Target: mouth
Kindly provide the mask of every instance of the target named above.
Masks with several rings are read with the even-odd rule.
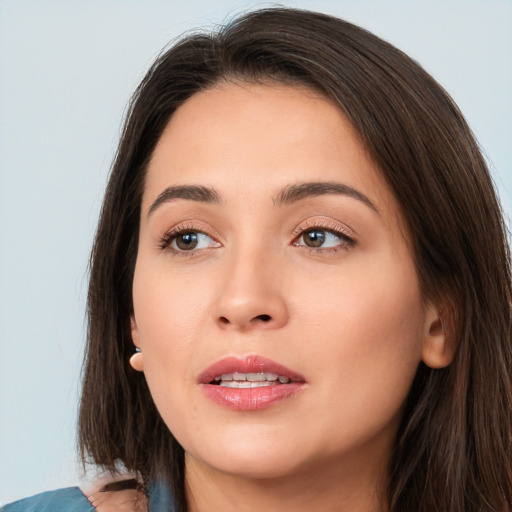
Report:
[[[243,357],[228,357],[220,360],[209,367],[199,376],[198,381],[207,397],[217,404],[227,408],[242,411],[261,410],[285,399],[294,397],[305,388],[306,380],[302,375],[276,362],[258,355],[251,355]]]
[[[286,376],[268,372],[252,373],[241,373],[235,372],[216,376],[209,384],[223,386],[223,387],[243,389],[252,388],[266,387],[284,384],[287,384],[292,381]]]
[[[202,384],[208,384],[234,388],[246,388],[271,386],[296,382],[305,383],[306,381],[302,375],[268,358],[258,355],[247,355],[249,356],[239,357],[232,356],[221,359],[210,366],[199,375],[198,382]]]

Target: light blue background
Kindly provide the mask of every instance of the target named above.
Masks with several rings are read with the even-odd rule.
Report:
[[[115,149],[126,101],[151,62],[170,39],[191,28],[226,21],[236,13],[271,4],[234,1],[120,0],[59,1],[0,0],[0,503],[44,490],[77,483],[79,479],[75,460],[75,419],[79,389],[79,376],[85,329],[84,318],[88,257],[108,170]],[[442,83],[466,115],[489,160],[507,213],[512,212],[512,7],[511,0],[441,0],[419,1],[363,0],[303,1],[284,4],[325,11],[358,23],[391,42],[416,59]]]

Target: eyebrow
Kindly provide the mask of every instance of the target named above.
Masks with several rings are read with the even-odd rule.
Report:
[[[344,195],[356,199],[363,203],[379,215],[380,213],[376,206],[367,196],[355,189],[347,185],[336,182],[307,182],[288,186],[281,190],[274,199],[274,204],[279,205],[288,205],[307,198],[312,197],[331,194],[338,195]]]
[[[162,192],[159,195],[151,205],[148,211],[148,216],[152,214],[162,204],[170,202],[176,199],[183,199],[207,203],[216,204],[221,202],[218,193],[213,189],[205,186],[191,185],[180,185],[178,186],[169,186]]]
[[[304,183],[286,186],[273,199],[274,204],[278,206],[292,204],[298,201],[311,197],[331,194],[338,195],[344,195],[359,200],[378,214],[380,213],[376,206],[367,196],[355,189],[347,185],[336,182],[308,182]],[[148,216],[152,214],[162,204],[170,202],[176,199],[183,199],[212,204],[220,204],[221,200],[219,195],[215,189],[209,187],[197,185],[180,185],[178,186],[169,186],[162,192],[159,195],[151,205],[148,211]]]

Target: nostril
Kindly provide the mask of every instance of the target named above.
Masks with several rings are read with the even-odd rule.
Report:
[[[253,317],[246,325],[252,324],[254,325],[260,322],[264,323],[268,323],[272,321],[273,317],[268,314],[262,314]],[[218,322],[222,325],[227,326],[232,325],[236,326],[239,325],[241,326],[245,324],[245,322],[239,322],[235,317],[234,321],[228,317],[224,316],[218,316]]]

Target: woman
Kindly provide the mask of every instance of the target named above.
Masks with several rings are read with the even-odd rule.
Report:
[[[249,13],[212,35],[192,35],[180,41],[157,60],[135,93],[109,183],[92,255],[89,295],[89,335],[79,427],[82,458],[122,476],[83,495],[77,489],[48,494],[37,510],[67,493],[75,510],[251,510],[480,511],[506,511],[512,506],[511,419],[510,266],[503,222],[489,175],[476,143],[459,110],[437,83],[406,55],[358,27],[324,15],[289,9],[270,9]],[[31,509],[28,501],[5,507],[6,512]]]

